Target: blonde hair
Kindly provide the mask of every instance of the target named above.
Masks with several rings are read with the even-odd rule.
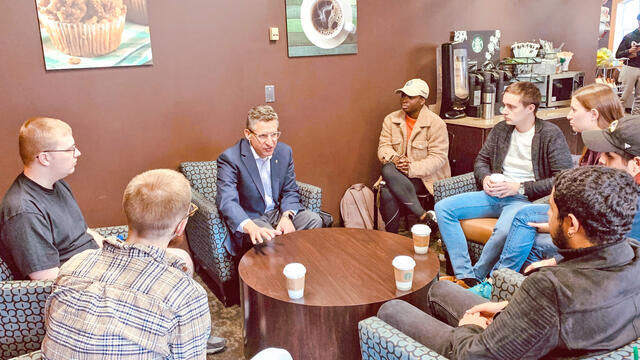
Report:
[[[262,106],[257,106],[249,110],[246,125],[247,129],[253,130],[256,123],[261,121],[266,122],[276,120],[274,121],[278,121],[278,115],[271,106],[267,105],[260,105]]]
[[[620,100],[611,87],[607,85],[594,83],[581,88],[577,90],[573,93],[573,97],[588,111],[595,109],[598,111],[599,115],[597,122],[598,127],[602,129],[607,128],[613,120],[618,120],[624,116],[624,110]]]
[[[191,199],[190,184],[184,176],[176,171],[167,169],[157,169],[144,172],[134,177],[125,188],[123,199],[123,206],[129,228],[144,237],[161,237],[174,230],[175,226],[187,215]]]
[[[27,120],[22,124],[19,133],[19,152],[24,165],[28,165],[33,162],[38,154],[47,150],[54,150],[60,138],[72,135],[71,127],[66,123],[58,119],[43,117],[35,117]]]

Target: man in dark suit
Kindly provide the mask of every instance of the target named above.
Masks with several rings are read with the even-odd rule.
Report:
[[[291,148],[283,143],[277,143],[280,136],[278,117],[272,107],[265,105],[252,108],[248,113],[247,124],[244,133],[245,138],[226,150],[218,157],[217,194],[216,199],[220,212],[232,235],[229,243],[225,244],[228,251],[233,255],[240,255],[253,245],[272,239],[276,236],[299,230],[321,227],[322,221],[318,214],[304,209],[300,201],[295,175]]]

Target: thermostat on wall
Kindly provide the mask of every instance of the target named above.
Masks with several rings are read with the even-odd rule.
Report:
[[[270,27],[269,30],[269,38],[271,41],[275,41],[279,40],[279,28],[275,27]]]

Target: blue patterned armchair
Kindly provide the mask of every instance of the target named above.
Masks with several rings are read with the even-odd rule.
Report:
[[[374,316],[359,322],[358,326],[361,351],[363,360],[380,360],[384,359],[393,360],[443,360],[448,359],[419,343],[380,319]],[[511,299],[525,278],[523,275],[507,268],[495,270],[492,275],[493,285],[491,297],[491,301],[497,302]],[[640,338],[630,343],[609,353],[587,357],[582,360],[606,360],[633,359],[633,346],[640,347]]]
[[[14,280],[14,277],[7,265],[0,257],[0,359],[7,359],[38,350],[45,334],[44,323],[44,312],[46,300],[52,290],[53,281]],[[117,226],[93,229],[105,236],[113,236],[122,235],[126,238],[127,226]]]
[[[216,182],[217,178],[217,161],[206,161],[204,162],[185,162],[180,164],[180,170],[191,183],[193,200],[199,209],[188,223],[186,228],[188,241],[200,276],[207,285],[220,301],[227,306],[239,303],[239,286],[237,270],[232,258],[223,245],[225,240],[230,234],[218,211],[215,198],[217,190]],[[302,205],[307,209],[316,212],[320,211],[322,196],[322,190],[318,187],[304,183],[296,182],[299,188]]]
[[[0,257],[0,358],[5,359],[31,352],[39,349],[45,333],[44,326],[44,310],[47,297],[51,293],[53,282],[49,281],[15,280],[6,263]]]

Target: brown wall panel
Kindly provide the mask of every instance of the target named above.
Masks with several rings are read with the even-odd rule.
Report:
[[[324,207],[337,217],[340,197],[350,184],[358,182],[372,183],[377,177],[379,166],[375,154],[382,118],[398,107],[398,98],[392,91],[410,77],[422,76],[433,89],[428,102],[435,102],[435,47],[447,40],[452,29],[500,29],[502,33],[502,56],[508,55],[510,43],[541,38],[550,40],[575,53],[570,68],[586,71],[588,81],[593,80],[600,0],[448,0],[360,0],[358,7],[359,54],[327,57],[287,58],[284,0],[205,1],[201,0],[149,0],[154,66],[145,67],[45,72],[34,4],[31,0],[0,0],[0,154],[0,193],[4,193],[21,168],[17,150],[17,130],[26,117],[41,115],[59,117],[72,125],[77,144],[83,153],[75,173],[68,179],[91,227],[123,223],[120,201],[124,187],[131,177],[144,170],[157,167],[176,168],[180,162],[213,159],[240,137],[248,108],[264,101],[264,84],[276,85],[276,108],[281,118],[282,140],[293,146],[298,179],[321,186],[324,190]],[[282,35],[280,41],[271,44],[267,39],[268,26],[279,26]]]

